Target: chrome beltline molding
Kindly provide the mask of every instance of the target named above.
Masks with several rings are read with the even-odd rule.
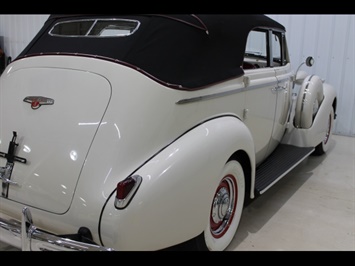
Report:
[[[195,97],[191,98],[183,99],[176,102],[176,104],[185,104],[200,101],[212,99],[220,97],[222,97],[240,92],[244,91],[248,88],[237,88],[239,89],[235,89],[228,91],[212,94],[200,96]]]
[[[185,104],[200,101],[208,100],[212,99],[226,96],[242,92],[248,90],[252,90],[261,88],[266,86],[270,86],[284,81],[288,79],[289,78],[286,78],[281,80],[273,82],[265,83],[258,85],[249,86],[241,88],[233,89],[231,90],[218,93],[203,95],[190,98],[182,99],[176,102],[176,104],[180,105],[181,104]]]

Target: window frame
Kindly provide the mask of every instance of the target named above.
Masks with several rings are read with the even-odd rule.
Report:
[[[255,31],[257,32],[261,32],[265,33],[266,42],[266,66],[262,68],[267,68],[280,67],[284,66],[288,63],[287,58],[286,41],[285,32],[273,29],[272,28],[256,27],[250,31],[247,38],[247,43],[251,32]],[[274,36],[272,35],[276,35],[278,38],[280,46],[280,61],[279,65],[275,65],[274,58],[273,43],[272,39]],[[247,48],[246,46],[244,53],[245,54],[247,54]]]
[[[141,24],[139,20],[128,19],[116,18],[94,18],[92,19],[77,19],[61,21],[54,24],[48,32],[49,35],[53,37],[72,38],[113,38],[126,37],[131,35],[135,33],[139,28]],[[126,34],[112,35],[107,36],[105,35],[90,35],[90,33],[95,27],[95,26],[98,22],[102,22],[103,21],[116,21],[131,22],[136,23],[136,26],[132,32]],[[58,25],[63,24],[71,23],[75,23],[76,22],[92,22],[92,24],[89,28],[85,35],[65,35],[53,33],[52,32]]]

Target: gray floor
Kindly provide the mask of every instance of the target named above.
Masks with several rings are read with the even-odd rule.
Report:
[[[312,156],[308,158],[261,196],[248,205],[244,210],[241,222],[234,240],[228,249],[230,251],[340,251],[355,251],[355,138],[334,135],[332,141],[332,146],[326,155],[319,157]],[[0,250],[9,251],[18,250],[0,242]]]
[[[323,251],[355,251],[355,138],[337,136],[333,136],[332,145],[328,153],[322,157],[311,156],[294,169],[276,184],[253,202],[244,210],[241,222],[234,240],[229,249],[237,251]]]

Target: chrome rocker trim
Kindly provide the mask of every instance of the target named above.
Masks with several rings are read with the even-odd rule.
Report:
[[[15,247],[22,249],[24,251],[112,251],[114,249],[72,240],[70,239],[61,237],[48,233],[36,228],[33,224],[31,213],[28,207],[24,207],[22,211],[22,220],[21,222],[11,219],[4,219],[0,217],[0,240]]]

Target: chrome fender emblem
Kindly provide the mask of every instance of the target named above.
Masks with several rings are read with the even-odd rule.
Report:
[[[27,96],[29,97],[25,97],[23,101],[31,104],[31,108],[34,110],[38,109],[40,106],[45,105],[52,105],[54,104],[54,100],[50,98],[39,96]]]

